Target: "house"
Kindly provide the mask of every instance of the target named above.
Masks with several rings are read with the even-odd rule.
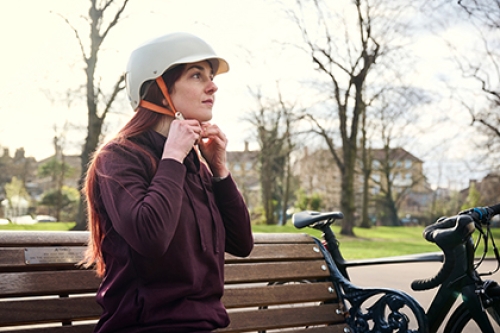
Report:
[[[391,149],[387,152],[383,149],[371,149],[371,177],[369,183],[369,189],[372,200],[383,191],[387,189],[387,173],[392,185],[393,197],[400,196],[399,210],[400,216],[413,215],[421,215],[430,204],[433,192],[423,173],[423,161],[419,159],[401,147]],[[311,152],[306,148],[296,162],[294,166],[294,174],[299,178],[302,189],[308,194],[318,193],[323,197],[323,210],[340,210],[341,190],[341,176],[340,171],[330,151],[325,149],[319,149]],[[356,206],[359,211],[362,206],[362,192],[364,180],[361,171],[361,162],[358,158],[357,174],[354,185]],[[370,215],[375,216],[378,208],[373,204],[369,207]]]
[[[258,206],[260,202],[260,188],[258,159],[259,151],[250,151],[246,142],[244,151],[227,151],[227,163],[230,171],[246,201],[249,208],[254,208]],[[64,185],[69,187],[78,188],[78,183],[81,172],[81,160],[80,155],[64,155],[64,162],[70,166],[72,170],[65,178]],[[33,193],[40,195],[48,189],[54,188],[52,177],[36,177],[34,181],[30,184]],[[50,161],[55,156],[51,156],[38,162],[37,165],[39,166]]]
[[[472,178],[469,182],[469,187],[460,191],[460,199],[462,203],[466,201],[471,189],[475,188],[480,195],[479,200],[480,200],[479,205],[489,206],[500,202],[500,172],[494,172],[487,174],[480,182]]]
[[[305,147],[300,157],[296,161],[293,166],[293,174],[299,179],[300,187],[309,195],[316,193],[321,195],[324,210],[339,210],[340,206],[341,192],[341,184],[340,173],[331,153],[325,149],[316,150],[311,152]]]
[[[227,151],[227,164],[232,176],[244,198],[248,207],[251,211],[260,205],[261,198],[260,187],[260,182],[259,151],[250,151],[249,148],[248,142],[245,142],[245,149],[242,151]]]
[[[393,199],[398,201],[399,213],[404,216],[409,215],[418,216],[424,214],[430,205],[433,199],[433,191],[423,172],[423,161],[400,147],[388,150],[384,149],[374,149],[371,151],[372,155],[372,168],[370,186],[373,196],[388,188],[388,179],[392,184]]]

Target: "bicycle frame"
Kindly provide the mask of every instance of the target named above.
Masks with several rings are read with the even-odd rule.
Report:
[[[482,303],[480,294],[483,283],[474,266],[474,256],[475,250],[472,236],[469,236],[463,243],[453,249],[453,255],[455,262],[452,272],[441,284],[428,309],[425,313],[430,333],[437,332],[438,328],[442,325],[446,316],[450,311],[459,294],[462,294],[462,302],[466,305],[482,332],[494,332],[492,325],[485,311]],[[443,253],[412,256],[405,256],[372,260],[356,261],[346,261],[343,257],[340,251],[338,242],[333,231],[330,227],[331,223],[319,224],[311,227],[324,231],[323,237],[326,243],[326,247],[341,277],[336,277],[338,281],[347,286],[347,291],[352,287],[347,270],[348,267],[364,265],[432,261],[443,261],[444,257]],[[345,279],[348,281],[341,281]]]
[[[453,306],[459,294],[462,294],[462,300],[467,306],[471,312],[474,319],[483,332],[494,332],[493,328],[481,303],[479,295],[476,292],[477,288],[482,282],[474,268],[474,246],[472,238],[470,236],[465,242],[454,249],[455,265],[451,274],[440,286],[426,313],[428,319],[430,332],[436,332]]]

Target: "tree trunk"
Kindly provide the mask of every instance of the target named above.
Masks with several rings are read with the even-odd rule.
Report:
[[[84,185],[86,175],[91,156],[98,146],[102,130],[102,126],[107,114],[119,91],[125,89],[121,84],[125,81],[122,74],[117,82],[111,94],[105,98],[104,107],[99,114],[98,112],[100,97],[98,91],[102,89],[95,86],[95,74],[100,48],[109,31],[117,24],[129,0],[123,0],[117,7],[109,6],[116,0],[108,0],[100,9],[98,4],[95,0],[91,0],[87,19],[90,24],[90,46],[88,55],[83,46],[84,44],[80,37],[78,31],[73,28],[81,47],[82,55],[86,65],[86,98],[88,113],[87,136],[84,143],[81,155],[81,173],[78,185],[80,192],[80,201],[76,223],[75,230],[82,230],[86,229],[86,211],[85,198],[81,191]],[[111,15],[111,20],[107,25],[103,24],[104,14]],[[113,10],[117,11],[113,14],[107,14]]]
[[[366,109],[363,113],[362,122],[362,161],[363,183],[362,207],[361,222],[360,227],[365,228],[371,228],[371,222],[369,219],[368,211],[369,205],[369,184],[371,172],[371,164],[370,151],[367,147],[366,122]]]
[[[286,225],[287,221],[287,209],[289,197],[291,172],[290,162],[290,158],[287,154],[286,160],[285,179],[284,184],[284,188],[282,204],[281,225]]]
[[[341,208],[345,218],[342,221],[342,226],[340,234],[350,236],[354,236],[353,228],[355,220],[355,205],[354,184],[356,153],[356,147],[346,146],[348,147],[344,147],[344,168],[342,172],[341,191]]]

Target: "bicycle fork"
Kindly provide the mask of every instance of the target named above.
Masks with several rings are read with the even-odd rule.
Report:
[[[480,328],[482,333],[494,333],[494,330],[488,317],[486,310],[483,306],[481,299],[481,295],[477,291],[481,291],[482,285],[479,290],[475,285],[471,284],[466,286],[462,290],[462,298],[464,303],[468,309],[472,316],[474,320]]]

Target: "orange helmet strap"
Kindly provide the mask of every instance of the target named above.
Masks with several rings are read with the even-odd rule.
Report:
[[[155,80],[163,95],[167,101],[170,108],[164,107],[145,100],[140,100],[139,105],[152,111],[159,113],[168,115],[173,117],[177,117],[177,111],[176,111],[172,101],[166,85],[162,77],[160,76]]]

